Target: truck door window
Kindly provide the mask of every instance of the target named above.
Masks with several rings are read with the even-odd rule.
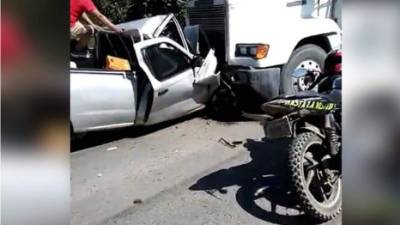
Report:
[[[71,53],[71,61],[75,64],[77,69],[105,70],[106,61],[106,56],[112,56],[125,59],[129,61],[131,68],[135,68],[137,64],[134,50],[132,40],[128,37],[121,35],[115,34],[101,33],[101,32],[96,34],[95,43],[95,48],[86,52],[85,51],[85,55],[76,55],[73,53]]]
[[[183,52],[171,45],[166,43],[162,43],[150,46],[142,50],[146,63],[154,76],[160,81],[162,81],[172,77],[184,71],[192,68],[191,61],[188,56],[186,56]]]
[[[98,39],[99,43],[96,56],[98,65],[99,68],[104,68],[106,60],[107,55],[127,59],[130,63],[133,68],[135,63],[134,51],[132,43],[129,38],[114,34],[100,34]]]
[[[160,36],[165,37],[167,37],[173,40],[179,44],[179,45],[183,46],[183,41],[179,33],[177,26],[174,21],[171,20],[164,29],[160,35]]]

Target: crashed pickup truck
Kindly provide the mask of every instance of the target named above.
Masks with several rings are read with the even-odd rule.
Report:
[[[71,113],[71,129],[73,133],[80,133],[90,131],[125,127],[135,125],[150,125],[178,118],[204,108],[215,90],[219,87],[220,78],[216,72],[217,62],[213,49],[208,49],[198,52],[199,47],[196,43],[200,40],[200,32],[194,27],[189,28],[184,32],[172,14],[150,17],[117,25],[126,30],[122,35],[108,32],[97,32],[90,43],[92,43],[90,54],[80,55],[71,53],[70,85]],[[129,62],[129,69],[119,70],[106,68],[106,61],[108,57],[114,57],[121,58]]]

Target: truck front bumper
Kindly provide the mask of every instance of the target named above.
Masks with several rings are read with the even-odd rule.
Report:
[[[255,68],[237,69],[231,70],[227,73],[234,86],[245,86],[249,87],[257,93],[261,97],[265,99],[270,99],[276,97],[280,94],[280,80],[281,69],[278,67],[274,67],[270,68]]]

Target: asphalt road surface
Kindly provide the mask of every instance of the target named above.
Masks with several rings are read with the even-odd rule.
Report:
[[[72,190],[71,224],[78,225],[97,224],[156,225],[217,225],[314,224],[319,224],[307,217],[299,210],[288,188],[286,177],[284,172],[286,156],[283,142],[264,142],[262,127],[256,122],[245,121],[224,123],[198,117],[192,117],[151,128],[139,129],[134,128],[90,134],[74,143],[71,155],[71,176]],[[325,224],[336,225],[341,224],[341,216]],[[228,143],[237,142],[235,146],[227,145],[221,138],[225,139]],[[263,193],[255,193],[262,187],[267,187]]]

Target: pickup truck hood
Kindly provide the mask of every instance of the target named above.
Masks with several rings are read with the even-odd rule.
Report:
[[[150,37],[154,37],[155,32],[157,28],[161,26],[163,22],[167,19],[169,15],[158,15],[156,16],[150,17],[137,20],[135,20],[123,23],[116,25],[120,28],[122,28],[128,31],[131,30],[137,29],[140,33],[144,35],[145,34],[149,36]]]

